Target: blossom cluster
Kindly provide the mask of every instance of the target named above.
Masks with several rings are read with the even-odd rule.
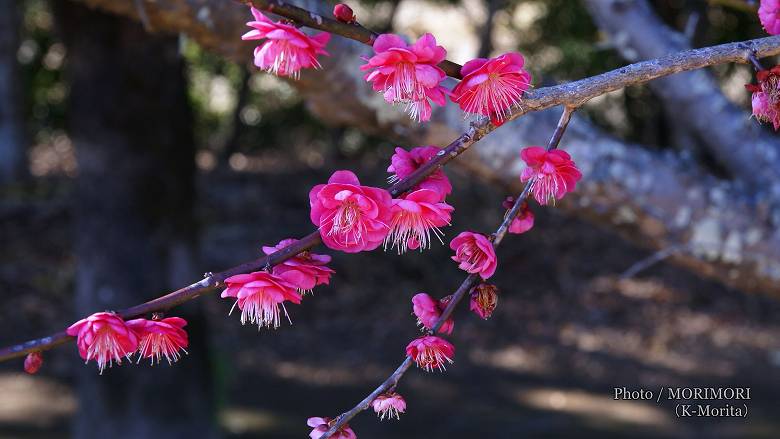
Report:
[[[188,324],[184,319],[177,317],[162,318],[155,316],[150,320],[142,318],[126,321],[113,312],[98,312],[74,323],[66,331],[68,335],[77,337],[77,345],[80,356],[87,362],[95,360],[101,373],[115,363],[120,365],[124,359],[130,359],[133,354],[137,354],[139,363],[142,359],[150,359],[152,364],[158,363],[164,358],[170,363],[177,361],[188,346],[188,335],[183,328]]]
[[[365,64],[360,67],[365,73],[364,79],[371,84],[374,91],[381,93],[385,101],[392,104],[402,104],[412,119],[421,122],[428,121],[432,114],[432,103],[444,107],[448,98],[459,106],[467,114],[488,116],[494,124],[499,125],[510,117],[512,108],[519,104],[525,91],[531,86],[531,75],[524,70],[524,59],[521,54],[513,52],[490,58],[476,58],[464,64],[460,72],[462,80],[450,90],[443,84],[447,76],[445,72],[439,65],[446,59],[447,50],[439,45],[432,34],[426,33],[410,44],[397,34],[380,34],[372,43],[374,55],[364,58]],[[247,23],[252,29],[243,36],[243,40],[265,40],[254,52],[254,62],[257,67],[276,75],[298,78],[302,69],[321,67],[316,57],[328,54],[324,49],[330,36],[327,32],[309,36],[294,26],[282,21],[274,22],[252,6],[251,10],[254,20]],[[337,4],[333,12],[337,20],[350,24],[357,22],[354,12],[345,4]]]

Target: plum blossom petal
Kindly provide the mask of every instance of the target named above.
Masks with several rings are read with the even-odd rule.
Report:
[[[483,279],[487,279],[493,275],[497,266],[497,258],[491,241],[484,235],[468,231],[461,233],[450,242],[450,248],[457,253],[450,258],[459,263],[459,268],[469,273],[475,274],[479,274]]]
[[[251,12],[256,20],[246,24],[254,29],[242,35],[242,40],[266,40],[254,50],[254,62],[256,66],[268,72],[278,76],[299,77],[301,68],[321,68],[316,56],[329,54],[324,49],[331,35],[327,33],[320,33],[311,37],[305,34],[294,26],[281,22],[272,21],[256,8],[251,7]]]
[[[257,324],[258,328],[267,327],[279,328],[281,319],[280,307],[290,321],[284,303],[288,301],[298,305],[301,301],[301,296],[294,287],[279,276],[263,271],[231,276],[224,281],[226,288],[221,294],[221,298],[236,298],[234,309],[236,305],[242,311],[240,320],[242,324],[250,323]]]
[[[523,69],[524,61],[522,54],[512,52],[489,59],[478,58],[468,62],[461,68],[462,80],[452,91],[451,99],[460,106],[463,112],[482,115],[490,117],[494,124],[499,125],[511,115],[511,109],[520,103],[523,94],[531,84],[531,75]]]
[[[383,243],[390,229],[389,225],[392,219],[392,198],[386,190],[367,186],[362,186],[356,176],[350,171],[338,171],[332,175],[327,184],[315,186],[310,192],[310,218],[313,224],[318,227],[323,241],[329,248],[350,253],[373,250]]]
[[[428,33],[419,38],[411,47],[399,35],[385,34],[378,36],[373,45],[374,54],[360,69],[367,72],[364,79],[372,83],[372,88],[376,91],[382,93],[386,101],[393,104],[406,103],[406,110],[414,120],[421,122],[429,120],[432,113],[431,101],[443,106],[445,98],[450,92],[440,84],[446,77],[445,72],[437,66],[446,57],[446,50],[437,44],[434,36]]]
[[[150,359],[152,364],[160,362],[163,357],[171,364],[181,359],[181,352],[187,353],[188,341],[188,333],[183,329],[187,324],[186,320],[178,317],[168,317],[170,318],[154,319],[150,320],[143,318],[127,321],[127,326],[134,330],[139,340],[139,355],[138,362],[142,359]]]
[[[414,360],[418,367],[428,372],[435,370],[444,371],[447,363],[452,364],[453,360],[455,348],[452,344],[441,338],[436,336],[423,336],[410,342],[406,349],[406,354]]]
[[[126,325],[123,319],[113,312],[98,312],[71,325],[66,331],[68,335],[77,337],[77,345],[81,358],[86,361],[95,360],[101,373],[108,367],[112,366],[114,362],[121,364],[123,357],[129,358],[132,353],[136,351],[138,344],[138,339],[134,331]]]
[[[555,150],[547,151],[543,148],[538,146],[525,147],[521,152],[521,157],[528,166],[522,171],[521,182],[531,181],[532,186],[531,191],[538,204],[545,205],[563,197],[566,193],[574,191],[577,182],[581,179],[582,175],[569,154],[561,150]]]
[[[780,0],[761,0],[758,11],[758,15],[761,23],[766,32],[772,35],[780,34]]]

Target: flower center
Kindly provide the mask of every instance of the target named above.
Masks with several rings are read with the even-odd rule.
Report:
[[[424,85],[417,80],[415,64],[407,62],[403,62],[395,64],[395,71],[393,75],[393,80],[390,86],[392,99],[394,103],[399,102],[412,102],[422,100],[426,98],[426,93]]]
[[[95,336],[93,343],[88,347],[87,354],[87,362],[91,359],[95,359],[98,365],[101,374],[108,364],[109,368],[116,360],[120,365],[122,354],[115,333],[107,326],[98,331]]]
[[[363,234],[365,230],[365,226],[361,220],[361,211],[355,201],[350,200],[343,203],[334,214],[331,227],[327,235],[334,236],[338,239],[341,238],[345,244],[355,243],[363,241]]]
[[[507,119],[511,113],[511,108],[519,103],[521,99],[523,91],[528,85],[522,78],[522,76],[511,74],[502,74],[493,72],[489,74],[486,80],[472,89],[465,92],[459,100],[462,100],[464,110],[468,113],[488,115],[492,115],[501,120]]]

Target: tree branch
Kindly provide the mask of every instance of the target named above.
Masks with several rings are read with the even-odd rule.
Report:
[[[704,69],[653,82],[649,86],[662,100],[666,113],[693,134],[711,151],[721,165],[733,175],[765,194],[780,194],[780,182],[776,171],[780,166],[780,156],[777,152],[779,144],[778,139],[754,121],[746,117],[744,110],[731,103],[723,94],[714,77]],[[612,40],[622,42],[616,48],[626,59],[653,58],[689,49],[691,45],[686,38],[662,22],[645,0],[626,2],[614,0],[588,0],[586,4],[599,27],[611,36]]]
[[[334,434],[357,415],[368,408],[373,400],[381,394],[396,386],[413,362],[411,356],[407,356],[395,371],[381,384],[353,408],[339,416],[334,424],[318,439],[327,439]],[[469,274],[453,294],[451,299],[434,324],[426,333],[433,336],[450,317],[455,309],[465,296],[481,279],[478,274]],[[521,192],[516,198],[514,204],[492,236],[494,249],[498,247],[503,240],[513,220],[520,214],[523,203],[530,193],[533,181],[529,180],[524,186]],[[575,107],[564,107],[559,121],[547,145],[547,151],[557,148],[563,135],[567,128]]]
[[[670,55],[654,60],[637,63],[596,76],[566,84],[538,89],[528,94],[521,107],[514,110],[510,118],[515,119],[532,111],[537,111],[561,104],[570,107],[580,106],[592,98],[629,85],[641,83],[675,73],[728,62],[747,62],[749,52],[761,57],[771,56],[780,53],[780,36],[765,38],[686,51]],[[231,275],[273,266],[319,244],[321,240],[318,232],[313,232],[294,244],[278,252],[215,274],[208,274],[204,279],[189,286],[148,302],[120,311],[122,318],[131,318],[156,311],[165,310],[198,297],[212,289]],[[426,176],[466,150],[496,128],[485,118],[481,118],[432,160],[411,175],[392,186],[388,191],[395,197],[412,187]],[[199,17],[169,15],[174,11],[182,11],[181,0],[159,0],[148,12],[150,21],[155,28],[166,28],[162,23],[188,25],[198,29],[203,26],[202,22],[212,23],[208,27],[215,28],[215,23],[202,8]],[[51,336],[0,349],[0,361],[20,357],[30,352],[48,349],[72,339],[61,332]],[[137,18],[136,8],[115,0],[84,0],[89,4],[95,6],[103,5],[110,11],[122,13]]]
[[[310,28],[324,31],[350,39],[371,46],[379,35],[357,23],[351,24],[343,23],[279,0],[236,0],[249,6],[290,19],[296,23]],[[458,79],[462,78],[460,71],[462,66],[446,59],[438,65],[449,76]]]

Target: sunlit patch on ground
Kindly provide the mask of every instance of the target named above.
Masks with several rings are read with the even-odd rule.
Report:
[[[16,373],[2,373],[0,377],[0,424],[11,425],[19,424],[26,425],[31,425],[41,428],[49,427],[68,418],[76,411],[77,401],[69,387],[47,378]]]

